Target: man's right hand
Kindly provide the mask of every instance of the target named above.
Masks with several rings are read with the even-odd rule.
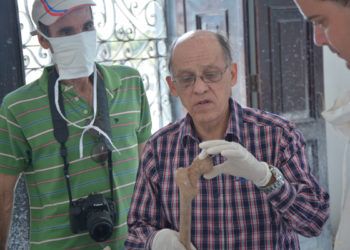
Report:
[[[162,229],[156,233],[155,237],[154,237],[151,249],[154,250],[186,250],[186,249],[179,239],[179,233],[173,230],[169,229]],[[191,243],[191,248],[192,250],[196,250],[196,249]]]

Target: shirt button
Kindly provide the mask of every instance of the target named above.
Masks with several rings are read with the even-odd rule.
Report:
[[[216,228],[214,231],[215,236],[216,235],[219,235],[220,233],[220,229]]]
[[[79,97],[74,97],[74,99],[77,103],[79,101]]]
[[[88,110],[84,110],[83,112],[85,115],[88,114]]]

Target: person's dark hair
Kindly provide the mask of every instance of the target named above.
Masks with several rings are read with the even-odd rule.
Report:
[[[225,57],[226,62],[228,65],[232,63],[233,59],[232,60],[231,50],[231,46],[229,40],[223,35],[219,33],[213,33],[219,43],[219,44],[222,49],[223,53]],[[168,69],[171,74],[172,72],[172,65],[173,53],[178,41],[178,38],[176,38],[171,45],[169,50],[168,59]]]
[[[350,0],[320,0],[323,1],[330,1],[338,3],[344,6],[350,6]]]
[[[50,36],[49,31],[49,27],[46,25],[45,25],[39,21],[39,25],[38,29],[46,36],[48,37]]]

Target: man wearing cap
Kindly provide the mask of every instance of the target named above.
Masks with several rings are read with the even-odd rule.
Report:
[[[0,250],[5,249],[11,218],[13,191],[19,175],[23,174],[27,184],[30,207],[30,249],[102,249],[106,247],[113,249],[122,249],[127,235],[126,219],[133,190],[139,159],[139,153],[151,132],[151,120],[147,99],[140,75],[136,70],[125,66],[104,66],[94,62],[96,51],[96,35],[91,8],[95,2],[91,0],[34,0],[32,17],[37,29],[31,34],[36,34],[42,47],[51,51],[54,65],[45,68],[43,74],[39,79],[12,92],[3,99],[0,109]]]

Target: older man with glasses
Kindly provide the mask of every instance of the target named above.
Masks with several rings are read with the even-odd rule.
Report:
[[[167,82],[173,95],[178,96],[188,112],[185,118],[169,125],[154,134],[146,144],[139,172],[128,218],[129,234],[125,245],[127,249],[150,249],[155,250],[180,249],[199,249],[300,249],[297,233],[309,237],[318,236],[329,215],[329,196],[313,176],[307,161],[305,142],[301,133],[296,129],[294,124],[276,115],[255,109],[243,107],[231,98],[231,90],[237,80],[237,65],[232,61],[229,43],[223,36],[209,31],[193,31],[183,35],[175,41],[170,50],[169,68],[171,75],[167,77]],[[177,186],[179,169],[191,165],[197,155],[213,162],[214,168],[198,180],[197,186],[190,184],[199,190],[192,203],[190,238],[191,243],[184,242],[182,236],[180,242],[178,233],[180,213],[185,210],[180,209],[180,197]],[[180,188],[180,191],[189,192],[193,190]],[[188,185],[186,178],[183,184]]]

